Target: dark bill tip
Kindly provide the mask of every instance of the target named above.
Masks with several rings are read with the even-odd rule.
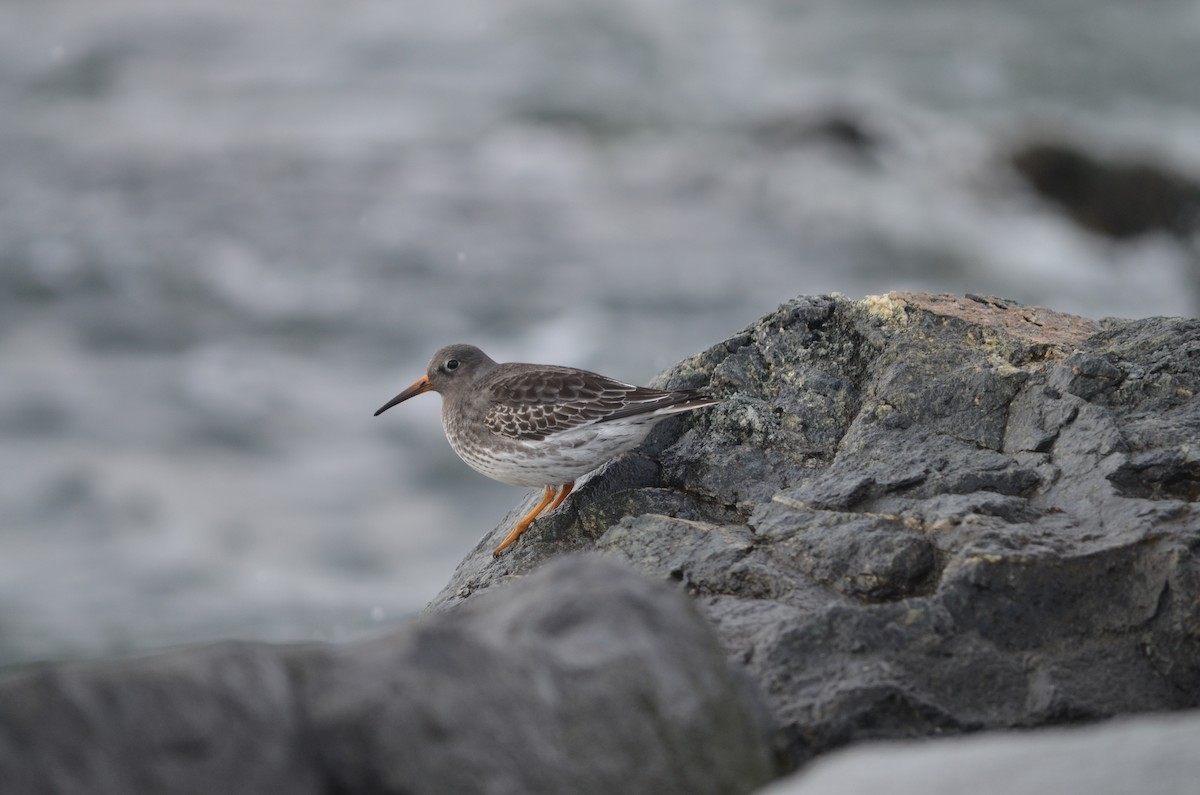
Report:
[[[403,391],[376,411],[373,416],[378,416],[390,408],[410,398],[428,391],[431,387],[429,380],[427,376],[422,376],[419,380]]]

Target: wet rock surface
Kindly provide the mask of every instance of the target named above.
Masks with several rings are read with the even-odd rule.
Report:
[[[710,629],[687,598],[612,561],[571,557],[460,609],[415,622],[402,632],[347,647],[282,647],[263,644],[220,644],[125,662],[44,667],[0,680],[0,792],[21,793],[489,793],[738,793],[766,784],[775,773],[769,719],[746,682],[734,675]]]
[[[730,659],[745,669],[767,697],[793,763],[852,741],[1035,726],[1200,704],[1200,515],[1195,504],[1200,456],[1200,321],[1171,318],[1097,322],[993,298],[897,294],[854,301],[836,297],[803,297],[663,375],[662,385],[705,388],[728,399],[709,411],[665,423],[642,448],[589,479],[558,512],[539,521],[500,562],[489,551],[527,505],[522,505],[468,557],[430,609],[444,609],[568,550],[598,549],[687,591],[718,630]]]

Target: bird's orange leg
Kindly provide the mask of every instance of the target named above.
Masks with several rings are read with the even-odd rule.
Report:
[[[514,543],[528,528],[533,521],[553,500],[555,495],[555,488],[545,485],[543,498],[534,509],[527,514],[518,522],[510,533],[494,551],[493,558],[498,558],[502,552]]]
[[[552,504],[546,509],[546,513],[549,513],[555,510],[565,499],[572,490],[574,486],[574,482],[568,482],[562,486],[562,490]]]
[[[555,497],[556,489],[551,486],[544,487],[544,494],[542,499],[536,507],[520,520],[509,534],[493,552],[493,559],[497,558],[523,534],[540,514],[552,511],[560,505],[573,488],[574,482],[563,485],[561,492]]]

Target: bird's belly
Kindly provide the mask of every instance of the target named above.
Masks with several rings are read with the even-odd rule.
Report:
[[[530,487],[562,484],[572,482],[639,444],[653,427],[654,422],[611,422],[575,429],[537,441],[520,441],[502,437],[488,438],[486,442],[462,440],[451,445],[460,458],[478,472],[498,481],[512,485]]]

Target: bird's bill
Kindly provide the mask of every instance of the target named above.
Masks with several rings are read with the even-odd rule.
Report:
[[[428,376],[422,376],[419,380],[407,388],[375,412],[373,416],[378,416],[390,408],[410,398],[430,390],[431,386]]]

